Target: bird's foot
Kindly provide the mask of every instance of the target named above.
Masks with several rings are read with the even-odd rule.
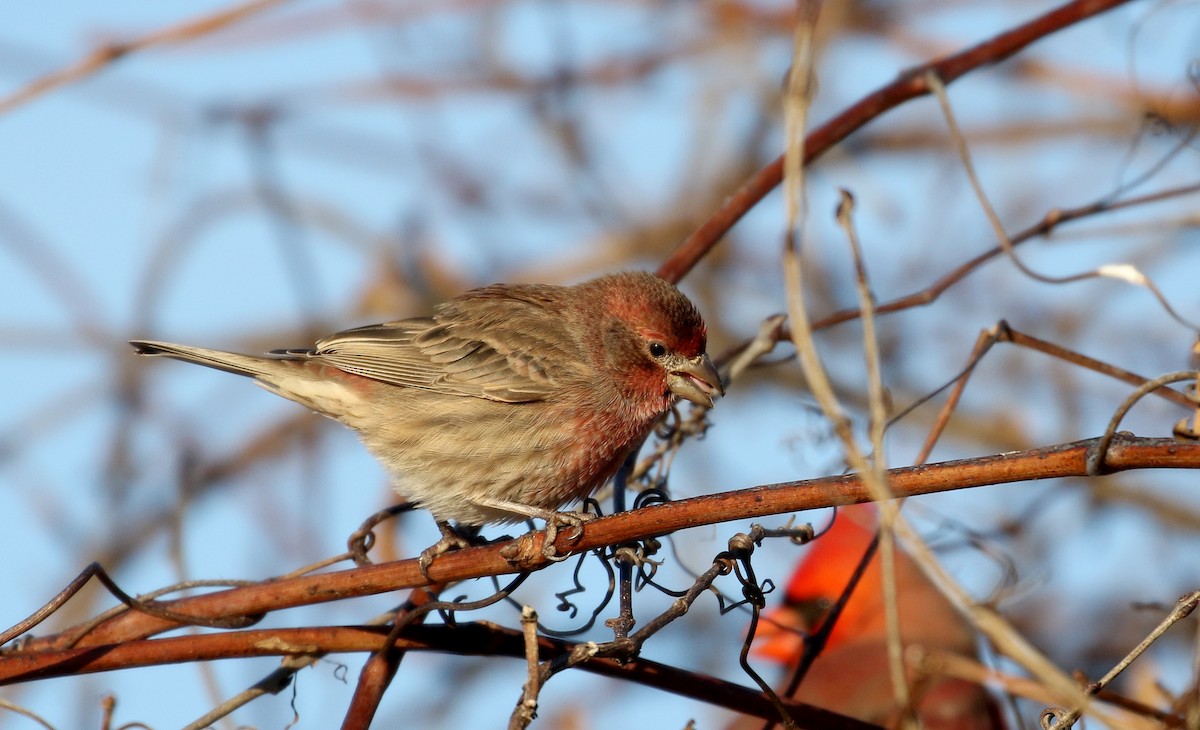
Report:
[[[428,573],[429,568],[434,558],[445,553],[470,547],[480,544],[479,527],[462,526],[456,527],[445,521],[438,521],[438,527],[442,534],[442,538],[438,542],[422,551],[419,557],[418,563],[421,574],[426,580],[433,582]]]
[[[583,524],[597,516],[589,513],[544,511],[536,516],[546,521],[546,530],[541,535],[541,546],[536,548],[539,532],[530,532],[503,548],[500,554],[517,569],[534,569],[541,566],[542,561],[560,562],[568,558],[569,554],[559,554],[555,546],[560,531],[565,527],[573,531],[565,534],[569,542],[576,542],[581,537]]]
[[[571,528],[572,532],[565,535],[570,542],[576,542],[582,537],[583,525],[596,517],[593,513],[575,511],[573,512],[557,512],[546,519],[546,533],[542,551],[543,557],[552,562],[561,562],[569,557],[570,553],[560,555],[557,551],[555,546],[560,528],[565,526]]]

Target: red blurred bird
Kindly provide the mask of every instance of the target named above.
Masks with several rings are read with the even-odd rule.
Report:
[[[706,328],[695,306],[671,284],[649,273],[621,273],[570,286],[500,284],[473,290],[434,308],[434,315],[351,329],[323,338],[311,349],[277,351],[267,356],[251,356],[152,341],[131,341],[140,354],[165,356],[252,377],[259,386],[348,425],[394,476],[396,491],[432,512],[444,530],[449,519],[468,526],[515,522],[532,516],[554,522],[562,505],[587,496],[610,477],[678,397],[706,406],[723,390],[716,370],[706,353]]]
[[[881,560],[876,552],[830,634],[826,646],[810,668],[793,698],[884,727],[896,727],[904,712],[895,702],[888,660]],[[803,652],[802,634],[816,631],[840,596],[874,536],[876,519],[874,509],[866,505],[840,509],[833,526],[813,543],[789,581],[784,606],[766,614],[778,625],[760,621],[754,653],[794,666]],[[936,588],[907,553],[896,550],[895,575],[901,638],[904,646],[919,645],[925,649],[976,657],[976,636],[970,624]],[[998,730],[1005,727],[999,708],[983,687],[960,679],[930,676],[915,684],[909,672],[910,691],[918,725],[928,730]]]

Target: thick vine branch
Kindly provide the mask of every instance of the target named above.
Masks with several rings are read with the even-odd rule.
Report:
[[[555,546],[560,555],[667,534],[681,529],[833,506],[871,501],[866,488],[856,474],[773,484],[654,505],[588,522],[575,542],[561,534]],[[426,584],[415,558],[340,571],[276,580],[161,603],[174,614],[206,619],[253,616],[280,609],[382,593]],[[888,479],[895,497],[908,497],[981,486],[1054,478],[1088,476],[1088,453],[1099,442],[1098,438],[1058,446],[889,470]],[[428,572],[438,583],[541,569],[548,564],[542,552],[543,532],[533,532],[511,541],[448,553],[435,559]],[[81,648],[137,640],[181,626],[175,622],[129,610],[101,624],[80,639],[73,628],[47,637],[29,638],[21,644],[22,654],[75,646]],[[1200,444],[1118,435],[1103,461],[1107,472],[1152,468],[1200,469]],[[14,657],[12,649],[0,655],[0,674]]]
[[[277,656],[303,656],[316,653],[380,652],[389,648],[395,651],[436,651],[461,655],[524,658],[524,639],[520,632],[485,622],[455,625],[412,625],[387,647],[389,627],[363,626],[333,626],[287,629],[258,629],[135,641],[112,645],[54,651],[15,657],[13,662],[0,662],[0,684],[148,666],[220,659]],[[597,657],[577,666],[598,675],[625,679],[726,708],[766,718],[775,716],[776,709],[757,690],[648,660]],[[869,730],[877,727],[793,700],[783,702],[799,723],[828,730]],[[569,655],[577,644],[538,636],[539,655],[543,659]]]

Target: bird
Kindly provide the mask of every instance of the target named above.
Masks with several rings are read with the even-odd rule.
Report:
[[[585,498],[606,482],[679,398],[709,408],[724,391],[718,372],[706,351],[707,329],[697,307],[673,285],[649,272],[622,272],[567,286],[540,284],[497,284],[474,289],[434,307],[431,315],[347,329],[320,339],[312,347],[276,350],[264,355],[250,355],[150,340],[131,340],[137,354],[171,358],[252,378],[256,385],[349,426],[390,474],[395,492],[432,513],[444,538],[421,555],[423,572],[435,554],[463,544],[461,528],[476,532],[479,526],[542,519],[551,531],[561,523],[580,526],[582,513],[560,511],[566,504]]]
[[[875,554],[830,633],[824,646],[791,698],[868,722],[895,728],[904,716],[904,708],[897,706],[891,682],[880,556]],[[876,514],[869,504],[841,508],[832,525],[808,550],[789,579],[784,605],[763,614],[769,620],[760,622],[754,647],[754,655],[794,667],[804,651],[803,634],[815,632],[840,596],[875,535]],[[922,572],[915,560],[898,546],[895,555],[895,576],[901,639],[904,645],[976,658],[976,634],[970,623]],[[924,730],[1002,730],[1006,727],[1000,707],[982,686],[961,679],[937,676],[915,680],[909,676],[913,720]]]

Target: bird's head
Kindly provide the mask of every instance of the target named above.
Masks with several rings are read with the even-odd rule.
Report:
[[[668,282],[650,273],[628,272],[599,278],[580,286],[594,287],[600,311],[595,313],[604,365],[612,374],[627,398],[649,405],[652,401],[655,412],[662,412],[676,396],[707,407],[713,406],[713,396],[724,395],[720,377],[706,351],[706,327],[698,311],[688,298]]]

